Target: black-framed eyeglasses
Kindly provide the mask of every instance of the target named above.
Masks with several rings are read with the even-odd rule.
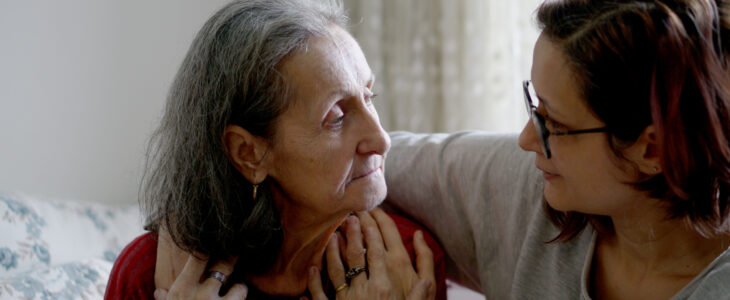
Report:
[[[554,136],[571,135],[587,133],[602,132],[608,132],[608,127],[595,128],[570,131],[549,131],[545,125],[545,118],[537,112],[537,108],[533,104],[532,99],[538,99],[537,95],[532,85],[530,80],[523,81],[523,86],[525,103],[528,115],[532,121],[537,132],[542,142],[542,149],[545,156],[549,159],[551,156],[550,146],[548,140],[549,136],[553,135]]]

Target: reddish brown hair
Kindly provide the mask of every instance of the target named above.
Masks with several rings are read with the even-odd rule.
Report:
[[[613,151],[621,158],[621,149],[634,143],[647,126],[652,124],[656,127],[658,147],[663,173],[658,175],[641,174],[635,188],[648,192],[650,196],[662,199],[671,218],[684,218],[700,233],[706,236],[730,232],[730,72],[728,68],[730,36],[730,3],[720,0],[631,1],[564,0],[544,2],[538,10],[538,22],[545,35],[558,45],[572,67],[579,91],[591,109],[609,128],[608,139]],[[609,218],[555,210],[546,205],[548,216],[562,231],[555,240],[564,241],[572,239],[590,223],[600,230],[613,230]]]

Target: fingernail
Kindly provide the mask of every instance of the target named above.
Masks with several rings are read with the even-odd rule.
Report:
[[[310,275],[311,276],[315,276],[318,272],[318,271],[317,267],[313,266],[311,266],[309,271]]]
[[[415,235],[414,233],[414,237],[419,239],[423,239],[423,235],[421,231],[422,230],[416,230]]]
[[[155,290],[153,295],[154,299],[160,299],[161,295],[161,291],[158,289]]]

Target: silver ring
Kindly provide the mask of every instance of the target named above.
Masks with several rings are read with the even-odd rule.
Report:
[[[367,272],[368,270],[369,269],[365,266],[359,266],[357,267],[351,268],[350,271],[349,269],[345,275],[345,276],[348,281],[364,271]]]
[[[210,271],[208,274],[207,278],[213,278],[217,280],[222,284],[226,284],[225,283],[227,279],[227,276],[221,272],[217,271]]]

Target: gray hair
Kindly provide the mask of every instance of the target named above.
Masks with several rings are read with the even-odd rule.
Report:
[[[147,216],[146,229],[157,232],[162,225],[168,231],[176,245],[184,250],[220,258],[239,255],[239,262],[245,265],[247,273],[259,273],[268,270],[278,255],[283,237],[279,217],[265,181],[259,188],[257,199],[252,200],[252,186],[228,160],[221,136],[227,124],[237,124],[253,134],[271,140],[276,119],[289,105],[288,86],[282,75],[276,70],[284,57],[304,47],[312,37],[327,35],[328,26],[335,25],[345,28],[347,20],[340,1],[288,0],[238,0],[227,4],[210,18],[196,36],[171,86],[161,124],[152,137],[148,150],[146,168],[140,198]]]

